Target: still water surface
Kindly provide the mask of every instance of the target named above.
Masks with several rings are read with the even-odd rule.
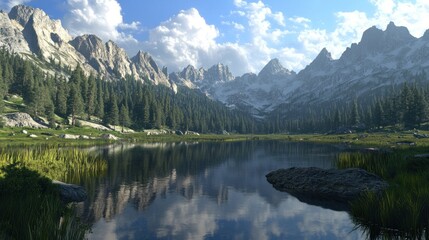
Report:
[[[258,142],[212,143],[171,143],[112,146],[99,150],[108,162],[108,173],[96,179],[86,179],[82,184],[88,189],[89,199],[79,206],[80,214],[94,224],[89,239],[269,239],[362,239],[362,233],[355,229],[348,212],[336,211],[304,203],[287,193],[277,191],[266,181],[265,174],[279,168],[314,166],[324,168],[334,167],[334,159],[339,150],[332,146],[303,143],[292,143],[276,141],[262,141]]]

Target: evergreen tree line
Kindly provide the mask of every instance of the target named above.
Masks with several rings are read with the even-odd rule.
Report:
[[[54,75],[45,73],[29,61],[2,49],[0,53],[0,100],[8,94],[16,94],[22,96],[27,107],[26,111],[32,115],[46,117],[53,127],[55,123],[55,114],[65,119],[70,119],[70,124],[75,125],[79,123],[78,119],[98,118],[105,124],[125,126],[138,130],[165,127],[170,129],[189,130],[204,133],[218,133],[224,130],[229,132],[248,133],[256,130],[255,123],[251,116],[243,112],[230,110],[221,103],[211,100],[198,91],[180,87],[176,94],[168,87],[154,85],[137,81],[130,77],[116,81],[106,81],[96,76],[86,76],[79,66],[74,70],[66,69],[70,76]],[[1,100],[0,114],[3,110],[5,104]]]
[[[298,119],[281,120],[278,114],[271,117],[271,129],[268,131],[307,133],[314,133],[341,132],[351,130],[376,130],[389,126],[401,129],[413,129],[428,121],[429,113],[429,86],[423,87],[415,83],[411,85],[405,83],[396,90],[393,89],[387,92],[384,96],[361,100],[355,99],[351,103],[345,104],[332,104],[328,106],[320,108],[317,111],[313,109],[307,109],[307,113]]]

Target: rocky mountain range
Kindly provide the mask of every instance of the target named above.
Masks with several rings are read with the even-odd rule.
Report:
[[[155,84],[163,84],[172,87],[166,69],[158,67],[152,57],[146,53],[140,52],[134,57],[129,58],[125,51],[113,42],[109,41],[105,43],[95,35],[88,35],[78,36],[74,38],[65,30],[59,20],[52,20],[43,10],[22,5],[18,5],[11,9],[10,13],[0,12],[0,47],[3,47],[24,57],[33,59],[35,63],[47,71],[52,71],[46,63],[53,63],[68,67],[74,68],[79,64],[87,74],[97,74],[109,80],[124,78],[129,75],[137,80],[153,82]]]
[[[420,38],[413,37],[405,27],[399,27],[391,22],[384,31],[373,26],[365,31],[360,42],[352,44],[339,59],[333,59],[327,49],[322,49],[318,56],[304,69],[297,73],[285,69],[277,59],[271,60],[258,74],[248,73],[238,77],[234,77],[227,66],[220,63],[208,69],[194,67],[189,65],[180,72],[168,74],[167,69],[159,67],[149,54],[139,51],[136,56],[130,58],[123,49],[111,41],[105,43],[95,35],[84,35],[73,38],[62,26],[60,20],[52,20],[42,10],[20,5],[15,7],[8,13],[0,12],[0,45],[27,58],[31,59],[47,71],[51,71],[46,63],[52,62],[73,68],[79,64],[87,74],[98,74],[108,79],[119,79],[128,76],[155,84],[162,84],[177,90],[177,85],[200,90],[212,99],[218,100],[230,107],[249,111],[255,116],[262,118],[273,111],[281,111],[285,112],[310,106],[318,107],[324,104],[333,104],[337,102],[349,102],[355,99],[369,99],[384,93],[389,88],[407,81],[427,81],[426,70],[429,66],[429,30]]]
[[[262,117],[274,110],[286,112],[310,106],[318,107],[324,104],[329,104],[349,102],[357,99],[364,101],[385,93],[390,88],[398,85],[406,81],[427,81],[426,72],[429,67],[429,30],[420,38],[413,37],[405,27],[398,27],[392,21],[384,31],[373,26],[364,32],[360,42],[352,44],[342,55],[339,59],[334,60],[326,49],[322,49],[316,58],[304,69],[298,73],[285,69],[280,63],[278,59],[273,59],[257,74],[249,73],[239,77],[226,79],[222,78],[213,82],[213,76],[203,69],[197,69],[189,66],[179,73],[170,74],[170,78],[181,85],[200,89],[213,98],[221,101],[230,106],[249,110],[256,116]],[[230,75],[227,67],[220,64],[213,66],[225,73],[217,75]]]

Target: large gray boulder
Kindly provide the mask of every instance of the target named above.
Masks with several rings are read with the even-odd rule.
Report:
[[[54,180],[53,183],[54,184],[58,186],[60,194],[60,197],[63,203],[68,204],[66,203],[77,202],[81,202],[87,199],[87,194],[85,190],[82,186],[75,185],[73,184],[69,184]]]
[[[267,179],[277,190],[289,192],[293,195],[297,194],[301,196],[310,197],[314,199],[318,199],[342,202],[348,202],[357,198],[367,191],[373,192],[380,195],[388,186],[388,183],[378,176],[361,169],[355,168],[351,168],[342,170],[334,169],[323,169],[314,167],[302,168],[297,168],[293,167],[288,169],[281,169],[273,171],[266,175]]]
[[[29,114],[20,112],[15,112],[17,113],[9,113],[2,116],[4,123],[5,121],[5,126],[10,127],[25,127],[41,129],[43,128],[47,128],[47,127],[36,122]]]

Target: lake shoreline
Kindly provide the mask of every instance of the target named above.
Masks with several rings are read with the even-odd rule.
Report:
[[[111,131],[102,131],[86,128],[75,127],[61,130],[47,129],[9,128],[0,129],[0,146],[25,145],[42,145],[42,144],[63,146],[96,145],[103,145],[118,142],[145,143],[151,142],[182,142],[186,141],[195,142],[209,142],[250,141],[255,141],[274,140],[296,142],[305,142],[348,145],[372,148],[396,148],[413,147],[417,146],[421,147],[425,146],[429,147],[429,138],[415,138],[415,131],[385,132],[361,133],[337,134],[202,134],[186,135],[168,134],[150,135],[146,132],[126,133],[122,133]],[[66,135],[76,136],[76,139],[66,139],[59,136]],[[106,138],[107,135],[117,139]]]

